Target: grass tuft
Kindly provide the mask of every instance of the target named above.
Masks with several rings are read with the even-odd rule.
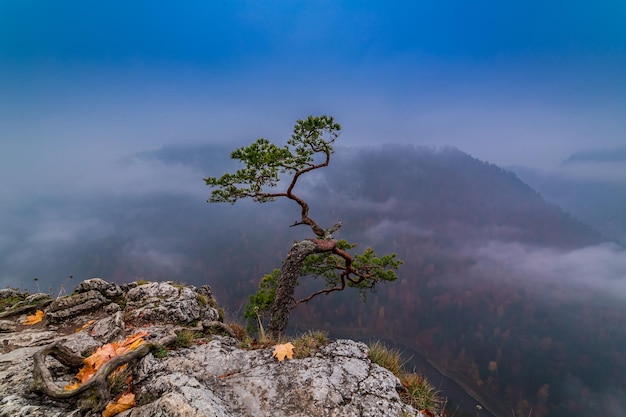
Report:
[[[316,350],[328,344],[329,342],[328,333],[321,331],[308,331],[293,340],[294,350],[294,358],[303,358],[312,356]]]
[[[404,373],[404,363],[402,360],[400,351],[389,348],[381,342],[377,341],[369,345],[369,355],[371,361],[389,370],[397,377],[402,380],[402,377]]]
[[[231,323],[227,323],[233,332],[236,339],[241,342],[247,339],[249,339],[249,337],[244,327],[239,324],[234,322],[229,322]]]
[[[444,401],[439,395],[439,391],[432,386],[422,375],[414,373],[404,375],[404,376],[401,380],[403,385],[406,389],[406,391],[401,393],[401,396],[406,403],[418,410],[426,411],[428,415],[435,416],[440,415],[443,409]]]
[[[188,329],[184,329],[177,333],[177,337],[174,346],[177,348],[188,348],[192,346],[198,337],[196,333]]]
[[[432,386],[422,375],[415,373],[407,373],[404,368],[404,364],[399,350],[389,348],[379,341],[369,344],[371,361],[391,371],[402,383],[403,389],[400,393],[403,402],[424,413],[430,416],[439,416],[443,415],[444,401],[440,396],[439,391]]]

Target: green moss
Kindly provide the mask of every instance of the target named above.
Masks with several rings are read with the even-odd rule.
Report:
[[[155,348],[152,351],[153,356],[158,359],[162,359],[168,356],[168,351],[165,347],[161,346],[159,346]]]
[[[3,311],[7,309],[24,300],[24,297],[14,296],[4,298],[0,298],[0,311]]]
[[[129,367],[122,368],[124,369],[119,368],[111,374],[108,378],[110,392],[113,398],[119,394],[128,390],[128,386],[127,381],[129,377],[132,373]]]
[[[153,402],[158,398],[151,393],[150,392],[146,392],[146,393],[140,396],[137,402],[137,406],[147,405],[148,404]]]

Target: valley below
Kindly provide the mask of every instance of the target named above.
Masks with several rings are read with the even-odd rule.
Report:
[[[351,290],[320,297],[294,309],[291,325],[295,330],[317,329],[358,338],[379,338],[397,342],[400,350],[415,350],[416,368],[428,368],[427,363],[436,364],[432,384],[453,380],[479,401],[462,399],[463,394],[451,385],[451,396],[466,404],[462,409],[475,416],[477,402],[499,417],[510,416],[556,417],[596,415],[618,416],[626,406],[626,258],[624,248],[547,200],[512,173],[452,148],[426,148],[392,145],[372,148],[339,149],[328,169],[303,182],[300,192],[311,204],[311,215],[325,227],[343,220],[338,236],[383,253],[396,253],[403,262],[395,282],[379,286],[362,301]],[[76,280],[95,277],[122,283],[144,278],[210,286],[219,302],[232,317],[241,317],[249,295],[257,291],[260,278],[280,265],[293,241],[309,237],[304,229],[290,227],[298,217],[298,207],[281,201],[260,205],[247,202],[233,206],[204,203],[209,191],[202,188],[192,193],[175,192],[77,199],[50,196],[27,204],[33,231],[5,228],[5,240],[16,242],[0,256],[0,268],[4,271],[3,286],[23,286],[57,295],[72,288]],[[230,168],[221,149],[207,147],[188,152],[167,149],[135,156],[124,164],[150,164],[157,160],[161,166],[187,166],[198,171],[198,179]],[[71,218],[74,223],[88,225],[86,232],[61,241],[36,240],[56,218]],[[320,288],[323,283],[307,277],[297,289],[302,296]]]

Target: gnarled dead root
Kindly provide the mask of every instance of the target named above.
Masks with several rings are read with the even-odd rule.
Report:
[[[74,389],[66,390],[55,384],[50,371],[45,365],[46,356],[52,356],[65,366],[76,369],[82,367],[84,358],[75,354],[69,349],[57,342],[52,343],[34,354],[34,368],[33,373],[34,379],[31,387],[32,391],[41,393],[59,400],[66,400],[76,397],[85,392],[95,392],[97,399],[96,404],[93,405],[94,411],[102,411],[110,399],[108,376],[121,365],[143,357],[153,349],[163,348],[176,341],[176,335],[169,335],[156,342],[147,342],[136,348],[121,355],[113,357],[99,368],[94,376]]]

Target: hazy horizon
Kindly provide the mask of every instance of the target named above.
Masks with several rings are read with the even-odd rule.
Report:
[[[2,192],[16,195],[33,190],[43,181],[48,187],[73,188],[85,171],[110,168],[110,163],[133,153],[181,143],[243,144],[262,136],[279,141],[286,140],[296,119],[312,114],[331,114],[345,127],[340,142],[346,146],[389,142],[454,146],[475,157],[502,166],[516,165],[553,171],[573,153],[624,147],[626,126],[626,29],[622,23],[626,10],[618,2],[528,2],[512,4],[490,1],[470,5],[456,0],[433,3],[402,1],[364,3],[355,1],[261,2],[245,1],[219,2],[192,1],[175,5],[140,1],[131,3],[110,2],[103,6],[76,1],[59,3],[7,0],[0,7],[0,119]],[[626,181],[624,165],[610,171],[610,177]],[[600,176],[606,165],[598,164],[586,171]]]

